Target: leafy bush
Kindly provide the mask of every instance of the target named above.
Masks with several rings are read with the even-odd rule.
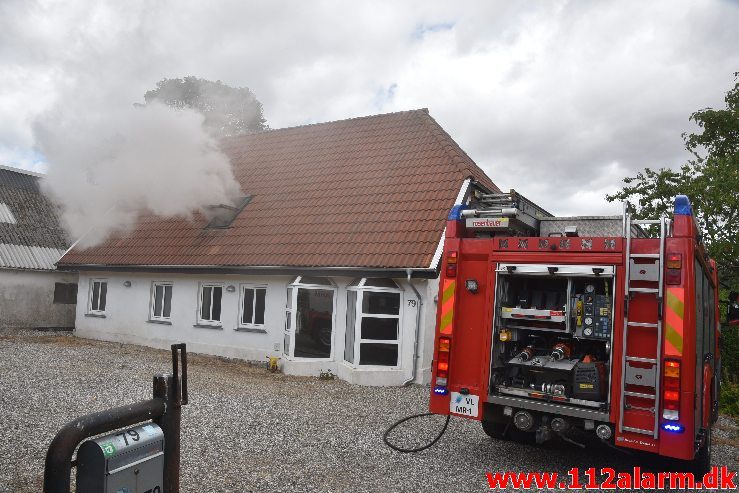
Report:
[[[722,329],[721,338],[721,350],[722,380],[725,382],[739,383],[739,326],[730,326],[724,325]]]
[[[728,326],[724,325],[722,329],[721,342],[722,385],[720,399],[720,408],[722,413],[734,417],[739,417],[739,327],[735,326]]]
[[[720,405],[721,413],[735,418],[739,418],[739,385],[732,383],[726,382],[722,384],[720,400]]]

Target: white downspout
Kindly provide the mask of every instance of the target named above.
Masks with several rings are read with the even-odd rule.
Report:
[[[412,364],[411,377],[402,384],[404,386],[408,385],[416,379],[416,370],[417,366],[419,337],[421,322],[421,309],[423,305],[423,299],[421,295],[414,285],[411,280],[412,270],[410,269],[406,269],[408,283],[415,294],[417,298],[418,302],[416,310],[416,322],[414,344]]]
[[[416,376],[416,370],[418,355],[418,344],[421,321],[421,308],[423,305],[423,299],[418,291],[411,281],[412,269],[406,269],[408,283],[418,299],[413,357],[413,361],[411,377],[403,383],[404,386],[409,384],[415,380]],[[437,248],[433,256],[430,267],[434,269],[437,267],[442,255],[444,241],[446,228],[445,228],[441,235]],[[472,178],[468,177],[464,181],[455,200],[455,205],[463,203],[466,197]]]

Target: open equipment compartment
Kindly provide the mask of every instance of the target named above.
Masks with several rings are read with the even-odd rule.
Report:
[[[543,400],[551,404],[558,403],[606,410],[610,401],[611,350],[613,334],[614,266],[596,265],[498,264],[497,274],[492,347],[490,393]]]

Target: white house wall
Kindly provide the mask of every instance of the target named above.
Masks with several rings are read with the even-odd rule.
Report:
[[[75,306],[71,304],[53,304],[55,283],[77,283],[77,274],[68,272],[0,269],[0,326],[5,327],[30,328],[70,328],[74,326],[75,318]]]
[[[76,326],[76,334],[82,337],[137,344],[166,349],[173,343],[186,342],[189,351],[241,359],[266,362],[268,356],[278,356],[283,371],[288,374],[317,376],[320,372],[329,370],[343,380],[362,385],[400,385],[410,377],[412,368],[416,317],[416,309],[422,308],[416,383],[429,382],[436,306],[433,299],[436,293],[436,281],[413,280],[417,289],[425,299],[423,306],[419,305],[415,294],[405,280],[395,279],[403,289],[401,296],[401,335],[399,353],[400,364],[398,369],[378,367],[364,368],[353,368],[343,361],[346,325],[347,285],[354,279],[331,277],[336,286],[336,309],[334,315],[333,359],[329,361],[290,361],[283,353],[283,345],[288,285],[294,280],[294,276],[212,276],[183,274],[167,275],[143,273],[81,272],[79,280]],[[265,333],[237,331],[240,295],[239,287],[241,283],[266,287],[265,308]],[[199,287],[201,283],[223,283],[224,287],[234,285],[234,292],[223,291],[220,328],[196,328]],[[149,321],[152,283],[156,281],[173,283],[171,306],[171,325]],[[105,318],[88,315],[89,280],[99,278],[108,280]],[[130,288],[124,285],[129,280]]]

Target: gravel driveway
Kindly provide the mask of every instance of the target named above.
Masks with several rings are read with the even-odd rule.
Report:
[[[390,388],[353,387],[343,382],[271,374],[242,362],[190,355],[190,404],[183,409],[182,452],[182,492],[310,491],[323,492],[381,491],[486,491],[485,471],[559,471],[563,476],[570,467],[610,466],[627,470],[645,460],[624,455],[599,445],[585,449],[557,443],[536,448],[512,442],[492,441],[484,435],[476,422],[453,418],[441,442],[420,454],[400,454],[389,449],[381,442],[385,427],[402,417],[426,411],[427,387]],[[65,334],[0,331],[0,492],[40,492],[45,452],[52,437],[64,423],[82,414],[150,398],[152,374],[169,370],[169,353],[142,347],[84,340]],[[738,469],[736,426],[724,418],[714,437],[714,463]],[[405,445],[419,444],[433,437],[444,421],[439,416],[412,421],[397,431],[395,440]]]

